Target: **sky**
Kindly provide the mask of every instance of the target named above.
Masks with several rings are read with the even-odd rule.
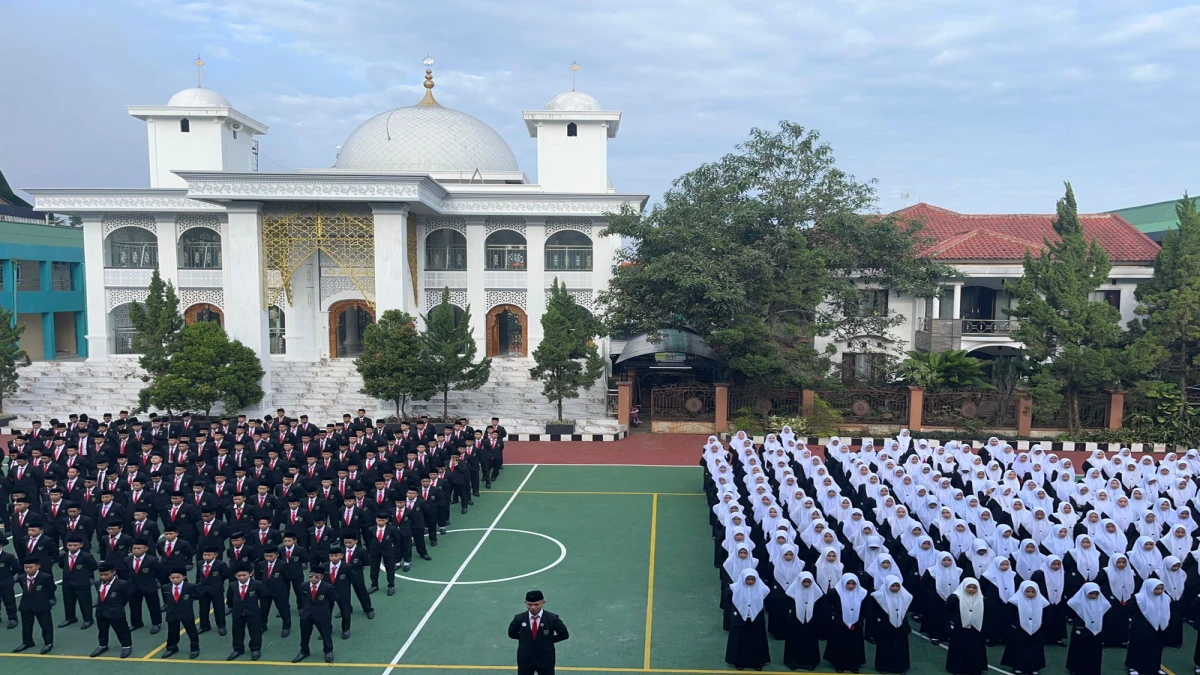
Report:
[[[329,167],[338,147],[360,122],[386,109],[415,104],[422,95],[423,57],[433,56],[438,101],[482,119],[505,137],[531,181],[536,178],[536,151],[520,115],[571,87],[570,63],[578,61],[577,88],[623,114],[619,135],[609,146],[610,177],[620,192],[659,197],[679,175],[732,151],[753,127],[771,128],[786,119],[819,131],[844,171],[877,182],[878,208],[886,212],[922,201],[966,213],[1050,213],[1070,179],[1082,211],[1093,212],[1179,198],[1185,189],[1200,193],[1194,135],[1200,84],[1189,78],[1200,50],[1200,4],[1135,0],[754,0],[556,0],[199,0],[2,0],[5,31],[0,50],[6,81],[0,101],[0,165],[14,188],[148,186],[144,124],[126,114],[127,104],[160,104],[197,80],[193,59],[203,56],[203,84],[221,93],[240,111],[271,126],[260,142],[260,171]]]

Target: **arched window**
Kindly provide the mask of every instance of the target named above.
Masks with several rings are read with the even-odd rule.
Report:
[[[524,236],[513,230],[498,230],[487,237],[485,242],[486,270],[523,270],[527,269],[526,250],[526,241]]]
[[[578,133],[578,128],[576,123],[572,122],[567,125],[567,137],[577,137]]]
[[[190,133],[190,121],[185,118],[180,120],[180,131],[183,133]]]
[[[286,332],[286,318],[284,312],[277,306],[273,305],[268,308],[269,330],[269,350],[271,354],[286,354],[286,344],[285,340]]]
[[[585,234],[572,230],[562,230],[552,235],[547,239],[545,247],[545,270],[569,271],[589,271],[593,269],[593,249],[591,239]]]
[[[184,313],[185,322],[189,325],[200,322],[213,322],[223,327],[223,312],[217,306],[207,303],[198,303],[187,308]]]
[[[130,318],[130,311],[133,303],[125,303],[110,310],[109,315],[109,324],[111,332],[112,348],[113,354],[137,354],[134,345],[134,339],[137,333]]]
[[[426,260],[425,269],[434,271],[451,270],[463,271],[467,269],[466,248],[466,240],[463,234],[453,229],[441,228],[429,233],[426,237]]]
[[[107,257],[106,266],[113,268],[128,268],[151,269],[158,267],[158,249],[157,235],[144,228],[131,226],[119,228],[110,233],[106,239]]]
[[[449,305],[453,313],[453,325],[456,327],[460,325],[465,315],[465,311],[456,305]],[[426,318],[427,323],[432,321],[434,312],[435,312],[437,308],[436,306],[427,313]]]
[[[222,265],[221,248],[221,237],[219,233],[207,227],[195,227],[185,231],[180,237],[179,246],[179,268],[184,269],[221,269]]]

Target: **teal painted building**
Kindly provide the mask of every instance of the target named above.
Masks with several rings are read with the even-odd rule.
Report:
[[[1119,209],[1110,212],[1120,216],[1156,241],[1161,242],[1163,236],[1167,231],[1178,228],[1178,219],[1176,213],[1176,207],[1179,199]],[[1193,197],[1193,202],[1200,206],[1200,197]]]
[[[86,298],[83,269],[83,233],[81,228],[51,224],[45,214],[35,212],[13,192],[0,173],[0,307],[16,313],[18,323],[26,327],[20,344],[33,360],[48,360],[86,356]]]

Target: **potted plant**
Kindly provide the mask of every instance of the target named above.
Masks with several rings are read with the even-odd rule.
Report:
[[[575,420],[568,420],[556,419],[547,421],[545,425],[546,433],[552,435],[568,436],[574,434],[575,424]]]

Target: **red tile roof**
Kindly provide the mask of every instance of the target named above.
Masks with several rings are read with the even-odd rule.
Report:
[[[1043,239],[1055,240],[1059,238],[1052,228],[1053,214],[962,214],[924,203],[920,203],[893,213],[899,218],[921,222],[924,227],[923,235],[935,241],[928,251],[933,258],[944,261],[1021,261],[1027,249],[1035,255],[1044,248]],[[1149,264],[1154,260],[1160,249],[1156,243],[1123,218],[1115,214],[1080,214],[1084,232],[1096,240],[1107,252],[1113,263]]]

